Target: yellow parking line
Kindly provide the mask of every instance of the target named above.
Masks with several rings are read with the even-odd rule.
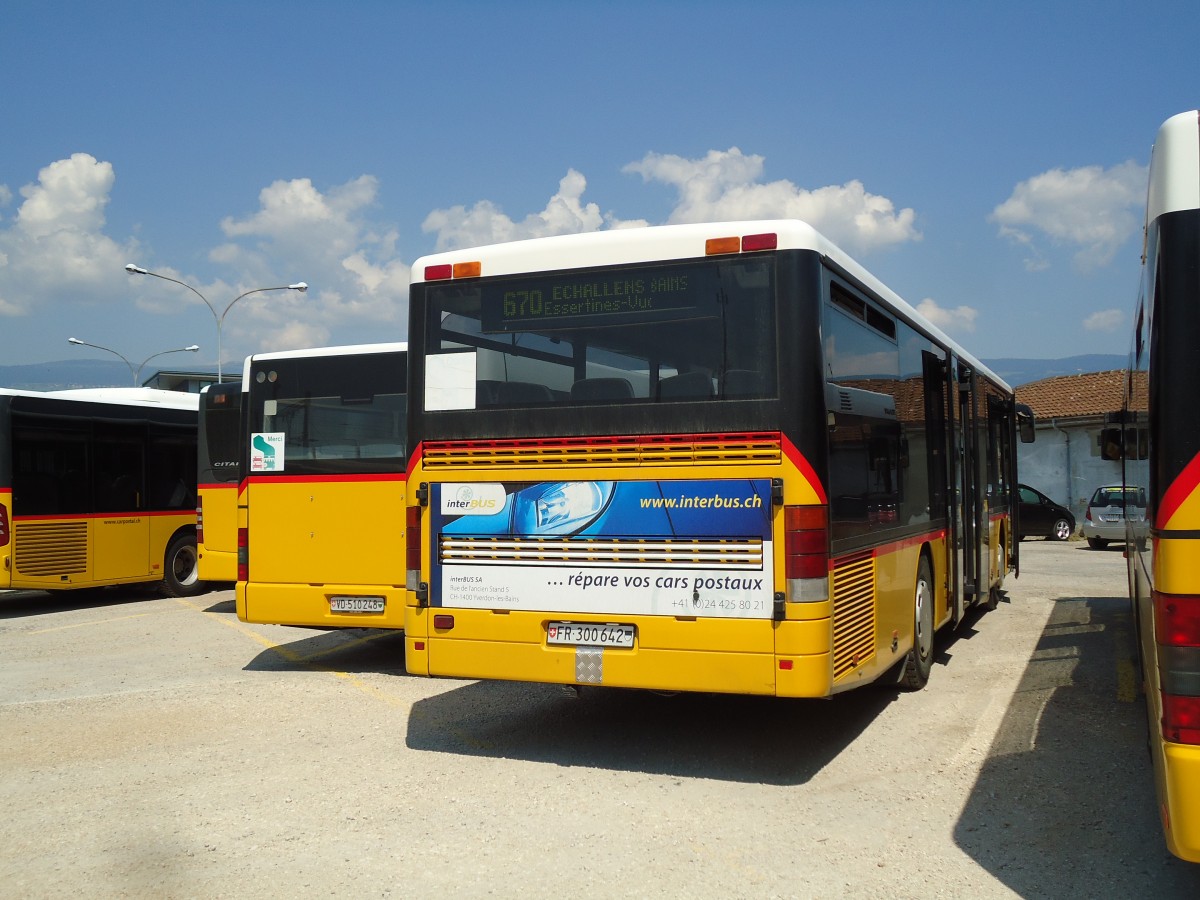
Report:
[[[277,654],[290,663],[303,666],[311,671],[326,672],[346,681],[360,691],[393,706],[407,706],[405,702],[384,693],[377,688],[346,672],[330,669],[314,664],[309,661],[330,651],[322,651],[309,657],[302,656],[246,627],[240,620],[220,617],[217,621],[249,637],[267,649]],[[185,598],[176,598],[178,602],[197,612],[205,611]],[[380,634],[363,638],[349,644],[340,645],[337,649],[384,636]]]
[[[1117,688],[1116,697],[1119,702],[1133,703],[1137,700],[1139,688],[1137,668],[1133,659],[1126,655],[1123,650],[1131,644],[1128,633],[1124,628],[1116,627],[1113,630],[1116,657],[1117,681]]]
[[[157,613],[141,613],[98,620],[89,622],[79,623],[32,631],[28,634],[35,635],[49,633],[77,628],[89,627],[93,627],[111,622],[148,616],[156,614]]]

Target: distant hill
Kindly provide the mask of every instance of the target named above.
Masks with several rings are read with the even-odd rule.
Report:
[[[128,367],[116,360],[74,359],[33,364],[0,366],[0,387],[30,390],[53,390],[90,387],[127,386],[132,381]],[[1051,360],[1012,358],[984,359],[985,364],[1014,387],[1053,376],[1120,369],[1126,365],[1126,356],[1113,354],[1090,354]],[[156,370],[148,369],[143,372],[144,379],[153,375]]]
[[[0,387],[40,391],[113,386],[128,387],[132,382],[130,368],[118,360],[101,360],[81,358],[23,365],[0,365]],[[154,370],[143,371],[144,376],[154,375]]]
[[[984,363],[994,372],[1014,387],[1055,376],[1078,374],[1082,372],[1097,372],[1125,368],[1129,359],[1124,355],[1112,354],[1087,354],[1052,360],[1015,358],[983,359]]]

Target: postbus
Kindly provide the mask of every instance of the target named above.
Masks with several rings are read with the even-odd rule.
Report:
[[[1186,860],[1200,863],[1200,565],[1200,421],[1191,389],[1195,382],[1197,345],[1200,341],[1200,113],[1192,111],[1169,118],[1161,127],[1151,155],[1141,290],[1137,308],[1122,424],[1125,497],[1145,497],[1145,508],[1126,515],[1128,572],[1149,723],[1151,753],[1161,819],[1169,851]]]
[[[396,550],[404,532],[407,453],[407,348],[402,342],[265,353],[246,358],[243,375],[243,415],[238,506],[236,610],[241,621],[300,626],[402,628],[404,619],[406,571],[403,555]]]
[[[1017,409],[1009,386],[806,223],[788,220],[656,227],[537,239],[432,255],[415,262],[410,293],[411,382],[406,661],[412,674],[821,698],[885,678],[917,690],[931,674],[935,631],[962,621],[970,606],[991,604],[1017,558],[1015,511]]]
[[[0,389],[0,588],[50,590],[94,588],[119,584],[157,582],[168,596],[190,596],[205,589],[197,574],[195,525],[196,487],[197,395],[140,388],[111,388],[39,393]]]
[[[239,484],[239,452],[241,445],[241,409],[242,387],[240,382],[226,382],[207,386],[200,392],[197,467],[198,494],[197,513],[197,544],[199,575],[205,581],[231,583],[236,582],[237,564],[237,495]]]

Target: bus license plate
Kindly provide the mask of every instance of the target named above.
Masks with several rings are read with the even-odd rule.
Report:
[[[633,648],[635,626],[627,624],[604,624],[557,622],[549,622],[547,630],[547,640],[548,644],[599,646],[610,647]]]
[[[330,607],[332,612],[353,613],[382,613],[385,609],[385,598],[378,596],[330,596]]]

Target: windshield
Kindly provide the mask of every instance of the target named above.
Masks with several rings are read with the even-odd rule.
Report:
[[[1124,507],[1125,505],[1143,507],[1147,504],[1144,488],[1136,487],[1123,488],[1118,486],[1101,488],[1097,489],[1090,503],[1091,506],[1115,506]]]
[[[313,471],[318,472],[403,469],[406,450],[406,356],[403,352],[272,359],[252,362],[249,391],[250,473]]]
[[[626,403],[644,404],[769,398],[776,396],[774,258],[765,256],[752,259],[711,259],[589,271],[580,270],[430,286],[424,409],[439,410]]]
[[[238,481],[238,462],[240,443],[240,431],[241,389],[240,382],[212,386],[202,394],[200,403],[202,425],[199,436],[199,470],[198,479],[201,484],[214,483],[229,483]]]

